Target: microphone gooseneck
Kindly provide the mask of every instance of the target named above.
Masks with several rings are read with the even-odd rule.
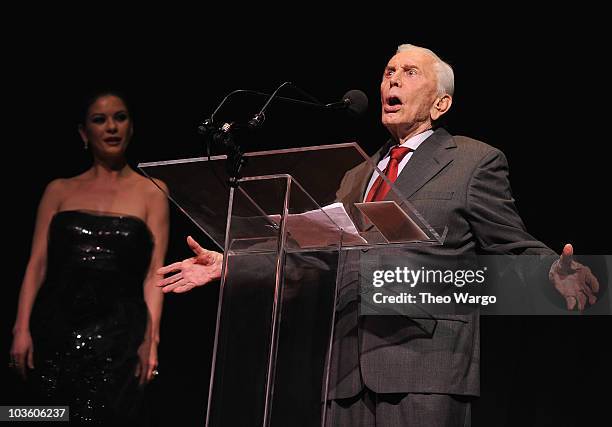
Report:
[[[355,115],[362,115],[368,108],[368,98],[364,92],[356,89],[350,90],[343,95],[341,101],[326,104],[322,103],[313,96],[296,86],[292,82],[286,81],[281,84],[270,94],[244,89],[236,89],[225,96],[210,116],[198,125],[197,129],[198,133],[206,137],[206,148],[209,158],[211,154],[211,143],[221,146],[227,155],[227,171],[230,178],[230,185],[237,186],[240,176],[240,172],[246,161],[241,149],[234,139],[235,130],[246,127],[249,131],[261,127],[266,118],[266,111],[274,100],[305,106],[318,108],[324,110],[343,110]],[[245,124],[232,121],[219,123],[215,122],[215,116],[228,101],[238,94],[247,94],[267,97],[261,109]],[[280,91],[287,86],[291,86],[296,91],[301,94],[304,99],[298,99],[279,96]]]

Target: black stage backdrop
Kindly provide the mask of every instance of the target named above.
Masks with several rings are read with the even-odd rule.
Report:
[[[48,180],[82,172],[88,165],[74,122],[74,109],[83,92],[102,86],[120,87],[129,95],[135,115],[135,136],[129,154],[133,163],[203,155],[203,145],[195,130],[198,122],[208,116],[226,93],[239,88],[270,91],[286,79],[325,102],[337,101],[348,89],[365,90],[370,100],[370,111],[360,121],[341,121],[334,128],[296,109],[272,109],[265,126],[275,135],[274,146],[289,147],[356,140],[371,154],[386,140],[386,130],[380,125],[378,88],[382,70],[397,45],[406,41],[431,48],[456,69],[456,94],[445,124],[451,133],[470,136],[502,149],[508,157],[514,194],[520,212],[530,232],[559,252],[565,242],[572,242],[578,254],[609,254],[611,250],[604,200],[609,197],[610,170],[607,161],[606,80],[596,53],[597,35],[568,33],[566,25],[544,29],[536,25],[519,31],[520,19],[509,29],[493,25],[473,27],[470,36],[461,31],[440,33],[436,28],[438,20],[431,17],[432,27],[426,32],[371,29],[366,25],[326,24],[313,35],[312,27],[278,26],[275,35],[263,37],[236,26],[204,33],[195,23],[179,30],[166,30],[162,24],[155,31],[111,34],[67,26],[61,36],[52,25],[25,42],[23,30],[14,33],[4,71],[3,170],[4,175],[2,355],[7,363],[18,291],[29,253],[37,203]],[[578,426],[610,424],[601,390],[607,389],[612,351],[608,345],[611,317],[486,317],[482,319],[482,398],[474,405],[473,426]],[[167,295],[164,308],[160,352],[160,376],[149,389],[149,404],[155,425],[204,425],[218,289],[216,284],[181,295]],[[184,240],[188,233],[205,242],[204,236],[173,207],[168,262],[189,256]],[[19,403],[18,382],[3,368],[1,404]],[[272,147],[252,146],[247,151]]]

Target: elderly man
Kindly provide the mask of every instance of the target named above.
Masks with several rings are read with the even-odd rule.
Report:
[[[543,260],[558,258],[550,267],[550,280],[566,299],[568,309],[582,308],[596,300],[597,282],[588,269],[572,261],[572,248],[567,244],[560,259],[551,249],[528,234],[514,204],[508,179],[508,165],[502,152],[484,143],[466,137],[452,136],[436,123],[451,108],[454,85],[452,68],[430,50],[407,44],[400,46],[385,68],[381,83],[382,121],[392,137],[373,157],[374,162],[433,227],[448,225],[449,230],[443,245],[430,247],[427,252],[438,255],[467,255],[480,251],[496,254],[523,254],[544,255]],[[358,316],[358,301],[352,301],[336,314],[337,323],[344,322],[344,326],[335,330],[327,416],[329,425],[354,426],[469,426],[471,399],[479,394],[479,323],[477,314],[438,316],[436,328],[425,335],[413,333],[416,322],[392,316]],[[165,292],[184,292],[218,278],[221,270],[222,254],[202,249],[192,238],[187,241],[197,256],[160,269],[161,274],[176,273],[160,282]],[[388,200],[389,187],[377,175],[363,176],[370,171],[357,169],[347,172],[337,196],[350,210],[353,202]],[[359,253],[356,266],[377,262],[369,253]]]

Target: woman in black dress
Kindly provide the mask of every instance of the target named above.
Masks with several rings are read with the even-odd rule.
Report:
[[[38,209],[31,254],[22,284],[11,352],[12,365],[38,393],[40,403],[70,405],[70,421],[112,424],[132,423],[140,420],[143,386],[157,374],[157,351],[163,294],[155,284],[159,279],[155,271],[163,264],[168,238],[168,206],[162,181],[154,183],[134,171],[126,162],[125,153],[133,132],[132,119],[124,98],[113,91],[94,95],[86,104],[79,130],[84,146],[93,156],[93,166],[82,174],[71,178],[54,180],[47,186]]]

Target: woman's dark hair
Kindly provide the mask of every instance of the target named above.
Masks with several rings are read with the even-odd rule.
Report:
[[[87,116],[89,109],[99,98],[107,96],[114,96],[122,100],[125,105],[127,110],[130,117],[132,117],[132,111],[129,104],[128,99],[124,93],[116,89],[109,88],[107,89],[99,89],[89,93],[82,99],[77,118],[78,124],[84,125],[86,124]]]

